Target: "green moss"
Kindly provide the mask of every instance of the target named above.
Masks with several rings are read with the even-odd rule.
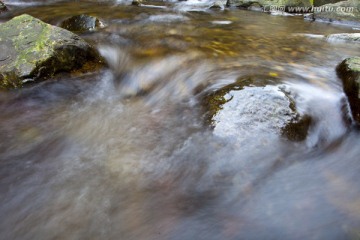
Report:
[[[88,61],[97,61],[101,59],[95,50],[79,37],[72,33],[63,29],[50,25],[28,15],[26,14],[16,17],[0,26],[0,44],[2,51],[0,53],[2,59],[5,59],[0,66],[0,72],[2,75],[0,87],[5,88],[13,86],[20,87],[25,81],[32,80],[45,79],[60,71],[69,71],[80,66]]]

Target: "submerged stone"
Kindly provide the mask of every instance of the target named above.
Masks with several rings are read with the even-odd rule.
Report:
[[[347,95],[354,120],[358,123],[360,123],[360,57],[351,57],[353,58],[348,58],[343,61],[337,68],[337,72],[340,78],[342,79],[344,91]]]
[[[77,15],[67,19],[61,23],[60,27],[61,27],[70,31],[75,32],[84,32],[91,31],[95,30],[104,26],[104,25],[98,18],[91,16],[83,14],[79,15]]]
[[[204,99],[204,105],[207,112],[206,121],[213,129],[213,133],[217,136],[234,138],[241,141],[253,136],[260,135],[283,136],[292,141],[301,141],[306,138],[309,126],[311,121],[309,117],[300,115],[296,110],[296,106],[294,100],[279,85],[250,86],[246,80],[239,83],[231,84],[208,95]]]
[[[50,77],[60,71],[70,71],[78,68],[90,61],[99,62],[100,57],[92,47],[78,36],[68,31],[58,27],[47,24],[27,14],[16,17],[5,23],[0,25],[0,88],[16,88],[21,87],[26,81],[34,81]]]

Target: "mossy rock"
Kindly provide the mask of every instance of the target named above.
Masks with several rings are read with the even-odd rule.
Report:
[[[339,23],[343,24],[360,25],[360,1],[356,0],[350,0],[346,1],[343,1],[331,4],[327,4],[320,7],[324,10],[315,12],[311,16],[307,17],[313,20],[318,21],[323,21],[330,22]]]
[[[343,0],[314,0],[313,2],[315,7],[321,6],[326,4],[330,4],[335,3],[342,1]]]
[[[69,18],[63,21],[60,26],[61,27],[67,30],[78,33],[93,31],[104,26],[104,25],[98,18],[91,16],[83,14],[79,15],[77,15]]]
[[[43,80],[52,76],[59,71],[70,71],[79,68],[85,63],[90,61],[99,62],[101,58],[98,54],[96,50],[78,36],[68,31],[58,27],[47,24],[27,14],[16,17],[5,23],[0,25],[0,87],[5,89],[22,87],[25,82],[32,81]]]
[[[311,1],[309,0],[228,0],[227,5],[240,7],[243,8],[248,8],[255,4],[256,4],[265,8],[265,10],[267,6],[275,6],[294,7],[307,7],[311,6]]]
[[[360,123],[360,57],[351,57],[353,58],[348,58],[338,65],[337,70],[338,76],[342,79],[344,91],[348,98],[354,119],[358,123]]]
[[[212,128],[215,135],[223,137],[233,137],[242,140],[248,136],[257,135],[269,134],[273,136],[282,136],[292,141],[301,141],[305,139],[311,122],[310,117],[300,115],[296,110],[296,106],[295,102],[288,93],[284,91],[281,85],[268,85],[274,82],[270,79],[267,81],[261,81],[257,82],[250,78],[242,78],[235,83],[228,85],[205,96],[202,101],[206,114],[205,120],[206,124]]]

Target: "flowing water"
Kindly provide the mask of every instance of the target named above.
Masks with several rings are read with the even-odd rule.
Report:
[[[356,31],[350,27],[304,21],[301,16],[286,17],[238,10],[210,11],[203,7],[209,2],[154,2],[137,8],[124,1],[51,1],[8,1],[10,12],[2,16],[2,21],[25,12],[57,26],[69,16],[84,13],[99,17],[106,27],[80,35],[96,46],[110,66],[91,73],[61,74],[51,80],[9,92],[0,92],[0,239],[228,239],[360,239],[360,132],[345,119],[347,108],[341,82],[336,75],[335,66],[346,57],[359,55],[359,45],[328,42],[313,36]],[[230,83],[242,76],[268,75],[294,93],[298,110],[314,118],[305,141],[291,142],[281,138],[267,138],[267,134],[251,135],[240,145],[230,139],[218,136],[205,126],[201,98],[206,93]]]

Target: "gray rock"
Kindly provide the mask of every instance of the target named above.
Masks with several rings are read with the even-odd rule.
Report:
[[[311,1],[309,0],[228,0],[227,5],[241,7],[241,8],[245,8],[247,9],[255,4],[259,5],[259,6],[264,8],[265,10],[269,10],[271,5],[272,6],[291,7],[310,7],[311,5]]]
[[[104,26],[104,25],[98,18],[91,16],[83,14],[79,15],[77,15],[67,19],[62,22],[60,26],[61,27],[67,30],[74,32],[80,33],[82,32],[93,31]]]
[[[338,76],[342,79],[344,91],[348,98],[353,116],[355,121],[360,122],[360,57],[354,57],[345,59],[342,63],[341,62],[337,68]]]
[[[319,8],[314,10],[314,13],[306,18],[311,19],[317,21],[322,21],[339,23],[346,24],[356,25],[360,25],[360,2],[357,0],[350,0],[346,1],[343,1],[332,4],[328,4],[324,5]]]
[[[251,11],[257,11],[259,12],[264,10],[262,6],[261,5],[257,3],[254,3],[250,5],[247,9]]]
[[[26,81],[42,80],[52,76],[55,73],[61,71],[69,71],[81,67],[84,63],[92,61],[97,64],[100,60],[100,58],[95,50],[87,43],[78,36],[66,30],[45,23],[29,15],[25,14],[14,18],[7,22],[0,25],[0,88],[14,88],[21,87]]]
[[[210,9],[224,9],[225,7],[224,3],[220,1],[217,1],[213,3],[210,7]]]
[[[327,36],[326,35],[326,39],[330,42],[347,42],[360,43],[360,33],[341,33],[339,34],[331,34]]]
[[[281,135],[295,141],[301,141],[305,139],[307,135],[308,128],[310,124],[310,117],[302,116],[296,111],[295,101],[279,86],[268,85],[262,86],[242,86],[247,83],[243,81],[240,85],[236,83],[225,87],[210,94],[204,98],[204,103],[207,113],[206,120],[209,125],[213,127],[213,132],[216,136],[234,138],[240,141],[246,141],[249,137],[259,135],[264,135],[276,137]]]

